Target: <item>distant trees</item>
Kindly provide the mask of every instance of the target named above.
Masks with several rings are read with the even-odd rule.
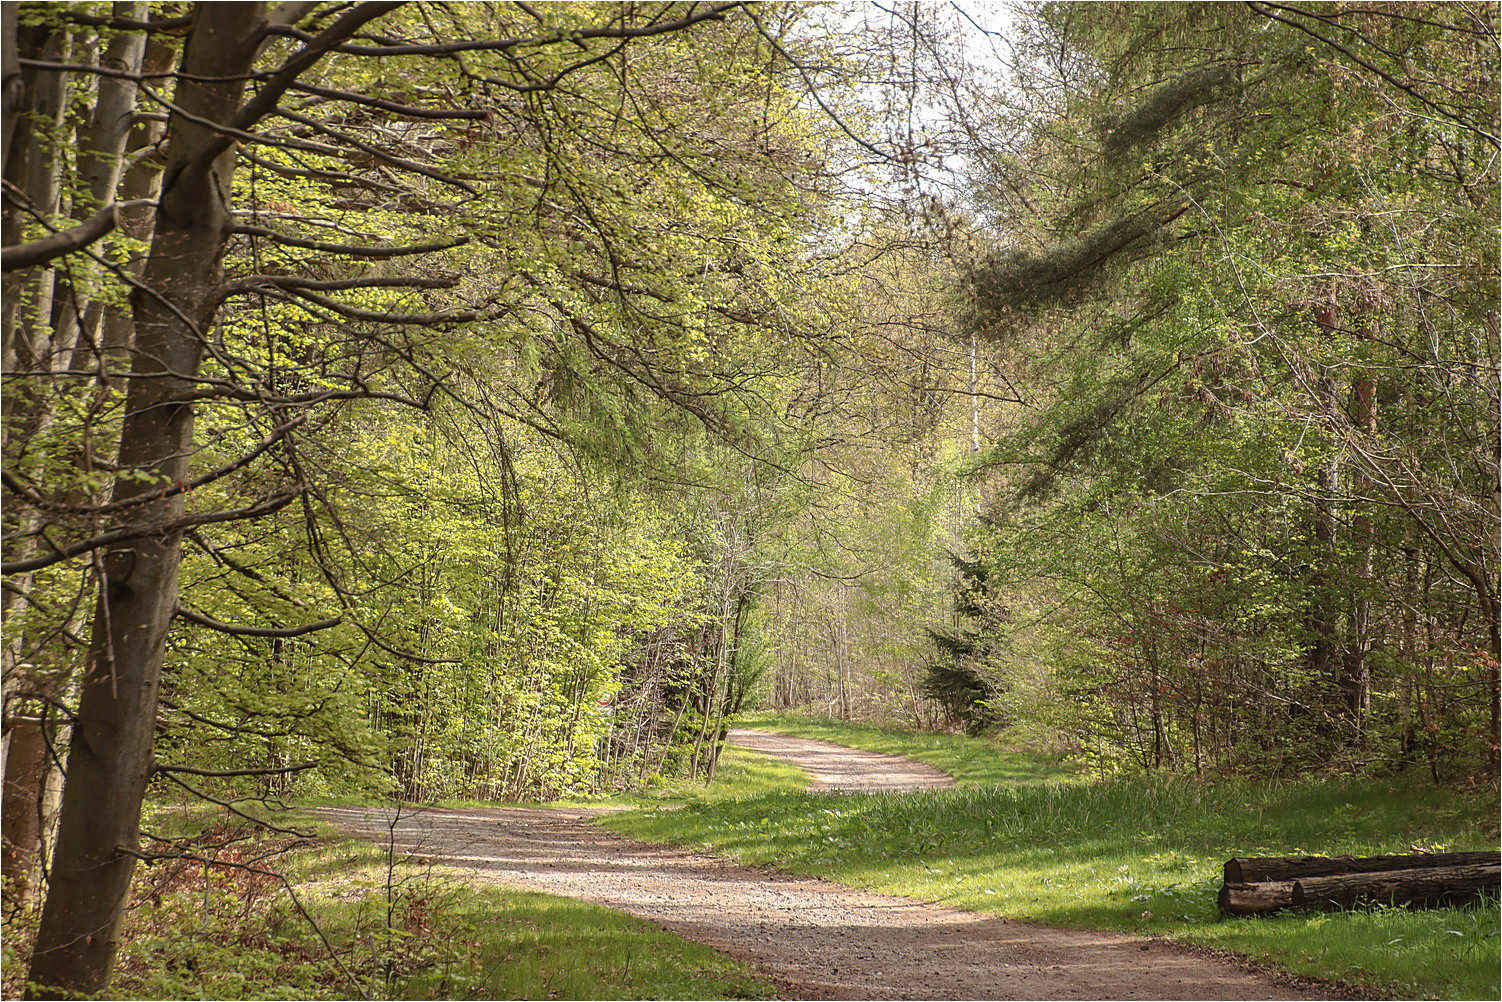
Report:
[[[1032,579],[1060,589],[1058,685],[1087,700],[1077,727],[1138,753],[1142,765],[1279,769],[1334,759],[1426,760],[1437,775],[1494,761],[1497,747],[1497,260],[1488,228],[1497,201],[1496,9],[1468,4],[1367,6],[1058,4],[1031,9],[1027,73],[1050,101],[1026,151],[993,169],[1038,180],[1014,191],[994,181],[980,191],[998,236],[968,280],[977,330],[1000,343],[1030,378],[1054,382],[1024,429],[995,443],[987,462],[1009,476],[1018,500],[1000,544],[1015,563],[1014,587]]]

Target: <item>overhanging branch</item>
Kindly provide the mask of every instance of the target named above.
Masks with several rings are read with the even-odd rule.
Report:
[[[185,766],[173,766],[157,764],[154,768],[156,772],[221,778],[230,777],[280,775],[298,772],[317,767],[320,762],[310,761],[286,767],[273,767],[233,770],[211,770]]]
[[[0,248],[0,271],[9,271],[46,264],[56,258],[82,249],[97,241],[117,227],[121,210],[156,204],[152,199],[137,199],[108,206],[87,220],[66,230],[57,231],[39,241]]]
[[[192,623],[229,635],[270,638],[287,638],[300,636],[338,626],[344,621],[342,615],[297,627],[258,627],[229,624],[212,618],[179,605],[176,610],[176,616]]]

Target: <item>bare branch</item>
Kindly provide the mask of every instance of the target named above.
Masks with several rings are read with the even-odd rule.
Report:
[[[302,492],[300,485],[297,490],[273,496],[265,501],[249,507],[220,512],[188,516],[165,523],[141,525],[106,532],[64,547],[54,547],[52,552],[28,559],[0,563],[0,573],[8,575],[37,570],[88,552],[128,539],[172,533],[194,526],[252,519],[275,513],[295,500]]]
[[[428,313],[424,314],[398,314],[382,311],[365,310],[341,303],[308,290],[293,286],[286,290],[293,295],[323,307],[337,314],[356,320],[397,325],[433,326],[443,324],[470,323],[482,318],[478,311]]]
[[[427,120],[486,120],[492,113],[483,109],[434,109],[402,104],[348,91],[337,90],[304,83],[293,84],[292,90],[339,101],[380,109],[402,117]]]
[[[1314,18],[1323,22],[1325,18],[1288,5],[1272,3],[1264,4],[1249,2],[1245,5],[1256,15],[1290,26],[1342,54],[1355,63],[1374,74],[1391,86],[1409,95],[1425,107],[1481,137],[1495,148],[1502,148],[1502,139],[1419,93],[1415,87],[1402,82],[1334,40],[1323,35],[1297,20],[1277,14],[1276,10],[1283,10],[1296,15]]]
[[[306,126],[314,131],[367,154],[378,161],[393,167],[428,177],[474,195],[479,194],[473,186],[464,181],[416,161],[394,156],[371,144],[363,142],[349,135],[330,128],[314,119],[283,108],[274,108],[273,114]]]
[[[152,199],[137,199],[121,203],[112,204],[78,225],[65,230],[57,231],[45,238],[30,243],[14,245],[0,249],[0,272],[42,265],[58,257],[81,250],[105,236],[119,225],[121,211],[156,204]]]
[[[457,278],[426,278],[406,276],[356,278],[336,280],[312,280],[290,275],[252,275],[234,281],[221,288],[221,296],[225,298],[268,289],[293,290],[344,291],[357,289],[380,288],[446,289],[455,287],[458,283]]]
[[[425,55],[454,55],[467,52],[503,51],[521,46],[572,44],[595,39],[626,40],[644,38],[680,31],[703,22],[723,20],[730,11],[748,8],[745,0],[735,2],[712,4],[676,20],[634,27],[606,27],[562,30],[558,29],[543,35],[484,40],[471,40],[430,44],[414,44],[394,43],[379,46],[357,45],[349,43],[338,44],[332,47],[341,53],[379,57]],[[301,32],[295,37],[305,37]]]
[[[154,766],[155,771],[161,773],[171,773],[222,778],[248,776],[283,775],[318,767],[320,763],[316,760],[285,767],[271,767],[235,770],[211,770],[185,766],[173,766],[158,764]]]
[[[103,27],[120,31],[137,31],[156,32],[179,31],[191,26],[193,19],[190,15],[153,21],[143,21],[135,19],[90,14],[80,11],[64,8],[60,9],[54,8],[53,15],[65,21],[91,27]]]
[[[306,421],[306,415],[300,415],[273,430],[250,451],[229,464],[187,482],[167,486],[157,494],[140,496],[96,506],[76,505],[53,501],[22,482],[8,471],[0,470],[0,483],[39,509],[96,516],[133,507],[180,493],[188,493],[246,466],[290,432]]]
[[[272,638],[285,638],[301,636],[340,625],[343,621],[342,615],[297,627],[256,627],[228,624],[179,605],[176,611],[176,616],[194,624],[229,635]]]
[[[254,97],[243,105],[229,124],[232,129],[245,130],[254,126],[275,108],[283,95],[299,78],[333,48],[353,35],[363,26],[403,6],[403,1],[360,3],[345,11],[335,22],[286,60],[268,80],[264,81]],[[218,141],[204,151],[205,158],[212,159],[232,145],[233,139],[222,134]],[[268,32],[276,26],[268,24]]]
[[[237,225],[232,230],[234,234],[264,237],[283,245],[344,256],[369,259],[385,259],[402,256],[431,253],[465,245],[471,240],[468,236],[449,241],[441,241],[425,244],[386,247],[350,245],[310,240],[261,227],[248,225]]]

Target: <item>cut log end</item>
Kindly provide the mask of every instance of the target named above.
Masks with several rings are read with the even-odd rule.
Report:
[[[1219,908],[1222,914],[1233,915],[1255,915],[1268,914],[1292,906],[1293,882],[1226,883],[1221,887],[1218,897]]]

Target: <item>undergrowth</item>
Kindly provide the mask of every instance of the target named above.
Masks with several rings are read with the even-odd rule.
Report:
[[[464,882],[453,872],[367,842],[331,835],[303,838],[226,824],[203,824],[203,812],[156,820],[179,835],[146,847],[164,858],[137,869],[109,999],[673,999],[769,998],[772,988],[743,965],[629,916],[586,903]],[[4,919],[3,997],[20,998],[38,914],[35,905],[16,906],[8,895]]]

